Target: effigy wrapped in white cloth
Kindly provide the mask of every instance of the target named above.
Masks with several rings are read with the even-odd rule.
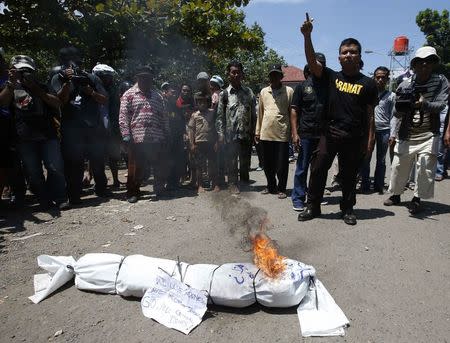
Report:
[[[320,281],[315,278],[315,268],[301,262],[285,258],[282,259],[282,267],[276,277],[271,277],[252,263],[229,263],[220,265],[208,264],[190,264],[178,261],[137,255],[125,256],[107,253],[92,253],[82,256],[77,262],[72,256],[56,256],[42,255],[37,258],[39,267],[47,271],[47,274],[38,274],[34,276],[35,295],[28,297],[35,303],[39,303],[75,277],[75,286],[81,290],[142,298],[146,292],[154,286],[162,272],[192,288],[205,292],[208,296],[208,303],[218,305],[240,308],[249,306],[256,303],[269,307],[290,307],[298,305],[298,314],[303,336],[314,336],[345,335],[343,328],[348,324],[348,320]]]
[[[249,306],[257,302],[264,306],[271,307],[289,307],[298,305],[306,294],[310,284],[314,280],[315,272],[314,268],[300,262],[288,259],[284,260],[286,268],[276,279],[266,277],[264,273],[252,263],[229,263],[221,265],[205,264],[189,264],[172,260],[149,257],[141,255],[132,255],[125,257],[117,254],[101,253],[91,253],[83,256],[77,261],[72,257],[42,255],[38,257],[38,265],[49,273],[35,275],[35,295],[29,297],[35,304],[43,300],[74,277],[76,287],[81,290],[141,298],[154,283],[154,278],[161,271],[193,288],[207,292],[210,303],[220,305],[240,308]]]

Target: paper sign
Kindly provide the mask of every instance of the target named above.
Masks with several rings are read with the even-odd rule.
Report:
[[[192,288],[173,278],[168,275],[161,273],[161,275],[156,276],[154,285],[148,289],[141,301],[141,306],[144,316],[153,319],[167,327],[172,328],[187,334],[195,328],[202,320],[207,308],[207,297],[202,291]]]

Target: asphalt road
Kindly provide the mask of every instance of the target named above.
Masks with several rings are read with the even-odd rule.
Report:
[[[141,201],[132,205],[123,201],[124,190],[115,193],[115,198],[106,200],[88,196],[84,202],[85,207],[72,209],[62,213],[45,214],[27,210],[22,213],[0,213],[0,342],[295,342],[446,342],[450,340],[450,235],[449,231],[450,205],[450,179],[436,184],[436,197],[430,201],[424,201],[425,211],[417,217],[411,217],[404,206],[385,207],[381,204],[387,195],[358,195],[356,210],[358,221],[357,226],[347,226],[338,216],[340,191],[326,196],[327,204],[322,207],[322,217],[309,222],[300,223],[289,199],[279,200],[276,196],[259,194],[265,184],[263,172],[253,171],[250,178],[256,180],[236,198],[223,191],[216,195],[208,192],[197,196],[186,190],[175,193],[167,200],[151,201],[147,193]],[[302,339],[296,309],[271,309],[255,306],[241,310],[222,307],[210,307],[202,323],[188,336],[165,327],[142,316],[139,300],[79,291],[71,284],[36,306],[26,298],[33,293],[33,274],[41,272],[36,263],[36,257],[41,254],[81,256],[90,252],[109,252],[127,255],[137,254],[181,260],[191,263],[251,262],[252,256],[245,248],[248,231],[257,229],[259,220],[266,212],[271,222],[269,235],[277,241],[281,254],[314,266],[320,279],[351,321],[345,337]],[[408,190],[402,200],[409,200],[413,194]],[[24,240],[15,240],[37,233],[41,234]],[[290,186],[294,165],[290,164]],[[133,230],[135,225],[143,225],[143,229]]]

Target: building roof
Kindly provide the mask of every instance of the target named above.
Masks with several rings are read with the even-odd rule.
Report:
[[[282,67],[282,68],[284,75],[283,82],[299,82],[305,80],[303,73],[303,70],[295,66],[284,66],[286,67]]]

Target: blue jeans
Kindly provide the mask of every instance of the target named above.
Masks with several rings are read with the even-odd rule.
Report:
[[[21,142],[18,146],[24,168],[29,179],[31,188],[38,198],[41,204],[47,205],[51,200],[58,204],[67,200],[65,185],[64,166],[59,141],[56,139],[48,139],[50,140],[39,141]],[[42,167],[42,162],[47,170],[47,179],[45,180]]]
[[[294,207],[303,207],[306,199],[307,187],[307,176],[312,154],[317,148],[319,142],[319,138],[305,138],[301,140],[300,144],[300,149],[298,155],[294,177],[294,187],[292,191],[291,197]]]
[[[445,131],[444,122],[445,124],[445,118],[447,114],[448,110],[448,109],[447,105],[444,110],[440,112],[440,123],[441,121],[440,130],[440,135],[438,152],[436,176],[442,176],[447,177],[447,168],[449,160],[449,155],[448,150],[445,146],[443,142],[443,138]]]
[[[378,191],[382,191],[384,187],[384,183],[386,168],[386,155],[389,147],[389,143],[390,129],[385,129],[387,130],[376,131],[375,135],[376,143],[376,165],[374,179],[374,189]],[[372,154],[364,159],[363,165],[361,168],[361,177],[362,181],[361,188],[364,190],[370,190],[370,163]]]

